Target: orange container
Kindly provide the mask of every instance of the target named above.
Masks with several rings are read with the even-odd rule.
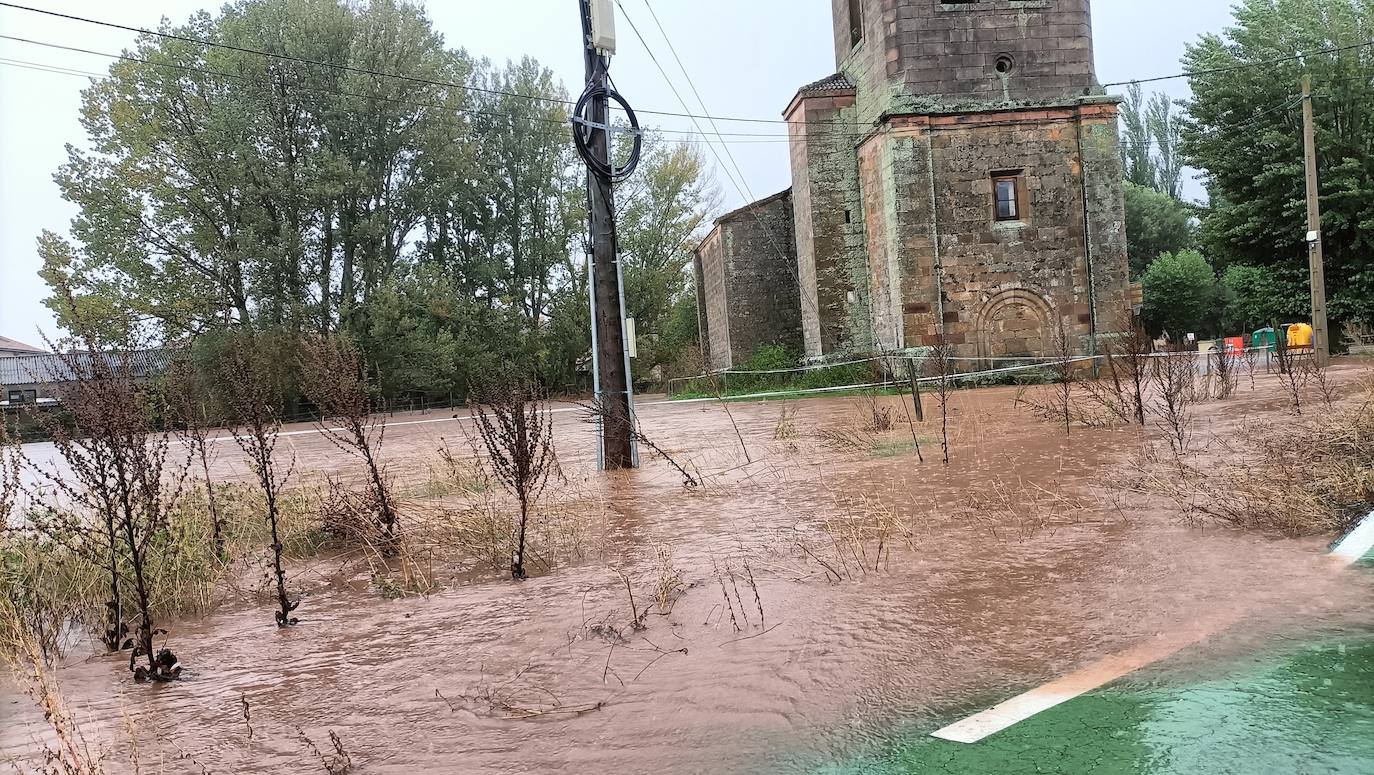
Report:
[[[1245,341],[1244,337],[1228,337],[1224,339],[1225,349],[1228,354],[1239,354],[1243,352],[1245,348]]]

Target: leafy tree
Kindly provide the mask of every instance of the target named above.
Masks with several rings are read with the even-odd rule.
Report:
[[[437,173],[456,166],[466,150],[462,118],[467,92],[145,34],[132,52],[140,61],[122,61],[83,93],[83,123],[89,137],[89,151],[74,149],[55,177],[65,197],[81,207],[71,229],[80,249],[45,252],[50,270],[67,272],[83,295],[103,295],[129,313],[158,322],[169,337],[221,324],[329,327],[335,319],[345,323],[395,269],[419,219],[421,198],[447,181]],[[241,0],[215,19],[203,12],[177,28],[164,22],[163,31],[191,39],[210,39],[244,49],[279,51],[294,57],[393,72],[436,81],[464,81],[472,67],[464,54],[447,50],[417,7],[389,0],[353,7],[334,0]],[[47,236],[39,247],[56,244]]]
[[[1175,253],[1195,246],[1197,229],[1192,207],[1164,193],[1126,181],[1124,187],[1127,244],[1132,278],[1141,276],[1152,261],[1164,253]]]
[[[235,0],[215,15],[202,11],[180,26],[165,22],[160,30],[177,37],[140,36],[130,54],[82,94],[82,116],[88,139],[55,174],[64,196],[80,208],[67,237],[44,232],[38,243],[49,285],[74,289],[73,304],[49,302],[64,324],[74,309],[103,334],[153,333],[165,341],[230,331],[282,333],[288,341],[340,331],[355,341],[386,397],[412,393],[462,395],[470,375],[510,359],[553,386],[573,383],[589,347],[585,262],[585,194],[582,169],[572,150],[565,90],[532,58],[498,67],[446,47],[420,6],[408,0]],[[646,337],[649,367],[663,362],[678,344],[664,335],[671,313],[685,296],[684,259],[715,200],[699,159],[689,149],[651,142],[642,169],[619,193],[627,300]]]
[[[1146,98],[1140,84],[1131,82],[1120,108],[1122,136],[1121,149],[1124,176],[1128,183],[1158,191],[1176,199],[1181,197],[1182,159],[1179,150],[1182,118],[1173,111],[1174,105],[1166,93],[1154,93]]]
[[[1182,127],[1182,118],[1173,112],[1173,103],[1165,93],[1156,93],[1151,97],[1147,110],[1146,123],[1156,150],[1154,165],[1155,170],[1154,188],[1176,200],[1181,198],[1182,160],[1179,150]]]
[[[1374,49],[1365,44],[1374,36],[1374,5],[1358,0],[1242,0],[1235,9],[1235,24],[1223,35],[1206,35],[1190,47],[1184,59],[1193,93],[1182,132],[1183,150],[1190,165],[1206,170],[1212,206],[1203,220],[1202,239],[1208,253],[1223,265],[1239,264],[1276,270],[1280,276],[1306,266],[1305,188],[1299,83],[1304,73],[1312,74],[1329,304],[1332,321],[1374,321],[1374,222],[1369,203],[1374,200],[1374,122]]]
[[[1282,323],[1309,319],[1310,315],[1310,298],[1307,273],[1301,269],[1232,265],[1222,274],[1221,283],[1224,306],[1223,323],[1225,330],[1233,334],[1253,331],[1275,322]]]
[[[1121,107],[1122,138],[1121,149],[1124,173],[1127,181],[1136,185],[1151,188],[1155,187],[1157,179],[1155,161],[1151,150],[1152,134],[1150,130],[1145,99],[1140,84],[1131,83]]]
[[[704,161],[697,150],[685,144],[667,145],[651,134],[643,155],[641,171],[615,192],[620,236],[619,245],[624,268],[627,314],[636,320],[640,354],[636,364],[640,376],[672,361],[692,342],[681,333],[668,330],[685,305],[690,304],[695,322],[695,294],[690,283],[691,254],[709,228],[710,217],[719,205],[717,190],[704,171]]]
[[[1209,319],[1214,313],[1217,294],[1215,273],[1203,254],[1189,250],[1176,253],[1164,253],[1152,262],[1142,278],[1144,300],[1142,313],[1147,329],[1153,334],[1166,331],[1176,342],[1188,333],[1206,334],[1208,330]]]

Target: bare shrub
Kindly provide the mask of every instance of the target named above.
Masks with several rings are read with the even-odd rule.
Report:
[[[876,394],[869,396],[866,401],[867,413],[867,418],[865,429],[875,433],[885,433],[892,430],[894,424],[892,408],[881,406]]]
[[[512,578],[526,578],[525,557],[527,532],[530,510],[545,488],[550,475],[556,468],[550,416],[542,403],[540,390],[528,381],[515,379],[472,389],[477,430],[486,451],[486,462],[492,477],[517,499],[520,508],[517,540],[511,566]]]
[[[1216,388],[1215,397],[1219,399],[1225,399],[1234,394],[1239,378],[1238,357],[1224,343],[1210,354],[1212,371],[1216,379]]]
[[[794,407],[790,406],[784,401],[781,406],[780,412],[774,428],[773,437],[775,441],[788,441],[797,438],[798,432],[795,423],[797,411]]]
[[[1133,421],[1143,427],[1146,423],[1145,388],[1148,378],[1153,343],[1138,320],[1128,313],[1121,327],[1123,334],[1106,340],[1104,352],[1113,390],[1110,406],[1113,413],[1129,422]]]
[[[222,519],[216,498],[215,487],[210,474],[210,439],[213,434],[210,409],[211,394],[204,382],[204,375],[195,368],[186,357],[181,357],[174,362],[167,379],[165,390],[169,422],[175,433],[187,447],[191,458],[200,464],[207,509],[211,519],[213,553],[222,561],[227,560]]]
[[[893,508],[868,495],[839,500],[837,513],[827,516],[820,524],[820,537],[816,539],[799,538],[794,546],[805,557],[815,561],[822,567],[828,579],[838,582],[877,573],[886,567],[894,545],[899,543],[911,546],[912,533]]]
[[[834,450],[870,453],[874,450],[876,442],[874,432],[869,429],[845,425],[843,426],[820,428],[815,431],[815,435],[822,445]]]
[[[386,429],[373,415],[372,389],[356,348],[342,336],[322,336],[306,340],[302,349],[302,386],[306,395],[322,414],[317,426],[322,434],[339,449],[364,462],[367,476],[367,492],[362,502],[372,510],[376,532],[380,534],[373,542],[380,545],[384,554],[391,555],[397,551],[399,513],[386,472],[377,455]]]
[[[234,424],[232,434],[237,444],[245,454],[264,497],[264,510],[270,532],[273,567],[278,606],[274,619],[281,628],[298,622],[292,615],[300,601],[292,601],[287,590],[287,576],[283,563],[281,524],[283,491],[294,469],[294,459],[282,470],[276,456],[276,447],[282,423],[279,405],[282,393],[275,372],[267,362],[269,351],[258,341],[261,335],[246,332],[230,341],[220,363],[219,376]]]
[[[1153,399],[1148,406],[1149,413],[1154,417],[1156,426],[1164,432],[1175,456],[1180,457],[1187,453],[1191,439],[1191,423],[1195,398],[1195,354],[1185,350],[1171,350],[1152,359],[1150,377]]]
[[[436,697],[445,703],[451,711],[457,711],[460,707],[474,714],[485,717],[499,717],[511,720],[528,719],[560,715],[580,715],[601,709],[605,703],[600,701],[591,703],[567,704],[547,685],[535,679],[536,665],[529,663],[517,670],[510,677],[500,680],[489,680],[484,667],[477,683],[453,701],[436,689]]]
[[[327,733],[333,750],[328,753],[323,752],[309,737],[303,730],[297,727],[297,737],[305,749],[320,765],[327,775],[345,775],[352,771],[352,760],[338,734],[332,730]]]
[[[1137,488],[1142,494],[1163,495],[1190,519],[1216,521],[1247,529],[1292,536],[1327,534],[1349,527],[1374,506],[1374,393],[1367,394],[1356,404],[1302,420],[1242,426],[1220,440],[1225,455],[1205,466],[1181,466],[1175,462],[1148,467]]]
[[[41,775],[103,775],[106,771],[102,754],[92,747],[60,691],[56,680],[40,647],[15,617],[17,612],[7,605],[4,597],[0,595],[0,635],[8,634],[6,640],[0,643],[0,656],[6,656],[14,673],[23,683],[25,692],[41,711],[53,735],[53,743],[43,741],[39,743],[43,760]],[[11,762],[20,775],[24,772],[16,762]]]
[[[1275,355],[1279,365],[1279,380],[1288,397],[1295,415],[1302,416],[1303,397],[1309,372],[1299,361],[1300,357],[1294,355],[1287,343],[1286,334],[1275,325]]]
[[[968,511],[971,521],[981,524],[999,540],[1014,531],[1018,538],[1024,539],[1042,531],[1081,522],[1089,506],[1082,500],[1064,493],[1058,487],[1048,488],[1019,481],[1013,484],[998,477],[986,486],[970,489],[968,497]]]
[[[952,349],[941,336],[939,342],[930,352],[925,361],[927,375],[936,378],[936,396],[941,418],[941,436],[943,463],[947,466],[950,462],[950,454],[948,425],[950,401],[954,388],[951,376],[955,373]]]
[[[1321,399],[1325,408],[1329,409],[1334,406],[1337,399],[1337,393],[1335,385],[1330,376],[1329,366],[1320,365],[1318,359],[1314,356],[1302,360],[1300,366],[1306,372],[1305,381],[1315,385],[1317,394]]]
[[[686,587],[681,571],[674,565],[674,550],[671,544],[661,543],[654,546],[656,575],[655,596],[659,612],[665,615],[671,611],[674,604]]]
[[[152,643],[155,635],[151,599],[156,580],[150,572],[150,557],[166,534],[169,516],[181,494],[186,474],[186,464],[169,466],[170,434],[156,429],[156,420],[165,409],[138,361],[139,349],[131,337],[113,343],[99,338],[92,328],[83,324],[74,300],[68,294],[65,299],[72,313],[75,336],[53,347],[65,376],[59,392],[68,420],[46,415],[42,421],[67,470],[54,466],[38,468],[41,476],[77,510],[64,520],[34,522],[33,527],[58,541],[73,539],[89,547],[93,538],[104,546],[110,585],[109,616],[103,639],[112,650],[124,644],[122,577],[127,572],[138,618],[129,668],[136,678],[172,678],[180,670],[162,662]],[[145,657],[147,665],[136,664],[138,657]]]
[[[1072,345],[1061,313],[1053,337],[1055,359],[1050,367],[1054,377],[1052,388],[1054,405],[1058,414],[1062,414],[1063,425],[1066,435],[1071,434],[1073,409],[1072,402],[1073,390],[1077,377],[1075,365],[1072,360]]]
[[[21,443],[17,436],[12,438],[5,418],[0,415],[0,535],[9,529],[9,517],[17,501],[21,486],[21,474],[23,463],[23,453]]]
[[[1244,347],[1240,353],[1240,361],[1249,379],[1251,393],[1256,390],[1256,374],[1258,365],[1259,351],[1252,347]]]
[[[713,576],[717,581],[722,594],[722,620],[727,616],[735,633],[747,631],[754,626],[764,630],[766,623],[764,609],[754,576],[748,560],[743,560],[738,570],[733,560],[728,557],[722,562],[712,558]],[[741,580],[750,597],[746,598],[740,591]],[[752,608],[757,615],[752,623],[748,611]]]

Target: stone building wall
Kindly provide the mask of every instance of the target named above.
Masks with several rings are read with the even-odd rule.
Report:
[[[837,68],[857,86],[859,125],[873,125],[884,114],[921,111],[942,107],[979,107],[993,104],[1058,102],[1071,95],[1087,95],[1095,86],[1089,0],[981,0],[959,3],[942,3],[935,0],[832,0]],[[863,36],[857,46],[851,44],[850,3],[861,7]],[[1004,72],[998,68],[999,59],[1011,64]]]
[[[1121,222],[1113,207],[1119,200],[1104,192],[1085,198],[1084,158],[1080,157],[1079,109],[1064,109],[936,116],[929,119],[938,195],[945,339],[963,354],[978,357],[1048,355],[1054,348],[1054,337],[1063,329],[1074,352],[1090,349],[1089,336],[1094,332],[1094,282],[1110,288],[1115,250],[1112,222]],[[994,216],[993,173],[1019,172],[1026,193],[1021,219],[999,223]],[[1104,277],[1090,270],[1089,231],[1100,234],[1098,259],[1093,265]],[[1096,122],[1116,117],[1114,104],[1091,106]],[[1119,161],[1094,175],[1120,175]],[[935,344],[927,335],[922,344]]]
[[[839,349],[861,349],[870,345],[872,337],[868,320],[868,285],[865,264],[864,217],[854,156],[857,137],[854,125],[853,88],[827,88],[805,93],[797,98],[786,114],[791,136],[795,246],[798,255],[805,354],[812,359]]]
[[[703,354],[712,368],[729,368],[731,350],[729,321],[730,311],[728,293],[728,262],[725,252],[725,244],[720,228],[715,228],[698,248],[694,256],[695,274],[701,279],[698,288],[698,299],[705,302],[700,308],[703,325],[700,330]]]
[[[1103,95],[1094,78],[1090,0],[980,0],[947,4],[928,0],[832,0],[838,74],[801,89],[786,112],[791,135],[797,237],[807,355],[825,358],[874,348],[895,349],[932,346],[943,337],[964,356],[1046,355],[1061,329],[1075,351],[1093,349],[1092,337],[1121,327],[1128,286],[1115,101]],[[994,211],[993,173],[1018,173],[1026,212],[1018,221],[997,221]],[[862,10],[862,38],[855,46],[850,31],[851,3]],[[820,122],[846,122],[851,132],[817,135]]]
[[[705,324],[701,335],[713,369],[737,367],[764,346],[777,345],[799,354],[803,347],[801,295],[797,272],[796,242],[793,230],[793,206],[790,189],[722,217],[697,250],[694,259],[695,270],[704,280],[699,298],[704,298]]]
[[[1093,271],[1096,328],[1100,333],[1123,332],[1130,329],[1130,282],[1125,223],[1122,162],[1120,153],[1117,110],[1091,110],[1086,108],[1081,112],[1082,152],[1086,185],[1086,200],[1089,205],[1089,240]]]

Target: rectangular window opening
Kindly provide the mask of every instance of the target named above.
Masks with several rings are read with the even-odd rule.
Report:
[[[1002,222],[1023,221],[1025,206],[1023,178],[1021,171],[1008,171],[992,173],[994,200],[994,212],[995,220]]]
[[[844,211],[844,223],[848,224],[852,223],[852,212],[848,209]]]
[[[863,40],[863,11],[862,6],[863,0],[848,0],[848,11],[851,47],[856,46]]]

